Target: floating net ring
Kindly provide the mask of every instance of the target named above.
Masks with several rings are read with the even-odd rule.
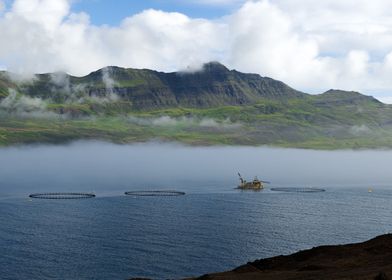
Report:
[[[125,192],[125,195],[136,196],[180,196],[185,195],[185,192],[170,190],[152,190],[150,191],[129,191]]]
[[[74,193],[70,192],[72,193],[38,193],[30,194],[29,196],[30,198],[41,199],[83,199],[94,198],[95,196],[95,194],[89,193]]]
[[[309,187],[304,187],[300,188],[294,187],[282,187],[280,188],[271,188],[272,191],[289,192],[309,193],[320,192],[325,192],[325,189]]]

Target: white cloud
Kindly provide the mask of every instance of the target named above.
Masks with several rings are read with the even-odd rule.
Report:
[[[50,31],[55,31],[60,24],[63,20],[69,13],[70,6],[68,1],[60,0],[18,0],[13,2],[12,8],[12,12],[7,15],[8,17],[13,18],[20,18],[28,20],[29,22],[36,23]]]
[[[217,6],[229,6],[239,4],[246,2],[246,0],[191,0],[196,4],[202,5]]]
[[[232,45],[231,46],[228,57],[230,65],[243,70],[258,73],[276,78],[281,79],[292,84],[302,85],[309,85],[322,78],[328,81],[331,74],[325,71],[329,64],[328,60],[318,56],[319,52],[319,48],[317,42],[313,39],[305,34],[301,34],[295,31],[289,18],[282,10],[266,1],[261,2],[250,2],[244,5],[240,10],[230,17],[229,26]]]
[[[385,92],[392,90],[392,2],[388,0],[345,0],[327,0],[323,1],[303,0],[274,0],[248,1],[230,15],[214,20],[191,18],[183,14],[149,10],[125,18],[119,26],[94,26],[86,13],[71,13],[71,0],[15,0],[10,8],[0,18],[0,32],[2,39],[0,46],[0,62],[8,69],[19,73],[65,71],[79,76],[109,65],[139,68],[149,68],[165,71],[183,70],[189,66],[193,69],[205,61],[218,60],[239,71],[252,72],[282,80],[300,90],[319,92],[329,88],[338,88],[376,93],[380,97]],[[218,5],[230,5],[245,2],[240,0],[212,0],[208,3]]]
[[[380,97],[376,96],[377,99],[382,102],[388,104],[392,104],[392,96],[382,96]]]

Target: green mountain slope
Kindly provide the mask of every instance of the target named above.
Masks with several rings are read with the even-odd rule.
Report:
[[[219,63],[209,63],[204,65],[203,71],[193,72],[185,72],[165,73],[149,70],[126,69],[117,67],[106,67],[81,78],[69,76],[64,73],[45,74],[37,75],[35,81],[16,84],[12,86],[22,93],[33,97],[48,98],[58,102],[63,102],[70,98],[70,95],[104,97],[112,93],[124,100],[132,103],[132,109],[137,110],[177,107],[186,107],[203,108],[228,105],[237,105],[252,104],[263,98],[269,98],[273,99],[282,98],[304,97],[305,94],[295,90],[281,82],[268,78],[264,78],[254,74],[245,74],[235,71],[231,71]]]
[[[231,70],[217,62],[204,64],[202,71],[166,73],[149,70],[126,69],[117,67],[106,67],[83,77],[74,77],[63,73],[41,74],[30,80],[22,79],[5,72],[0,72],[0,143],[4,145],[17,143],[46,142],[61,142],[70,140],[95,138],[121,142],[146,141],[150,139],[173,140],[193,144],[235,144],[258,145],[262,144],[310,148],[363,148],[392,147],[392,106],[380,102],[372,97],[355,92],[331,90],[319,95],[310,95],[296,90],[279,81],[253,74],[246,74]]]

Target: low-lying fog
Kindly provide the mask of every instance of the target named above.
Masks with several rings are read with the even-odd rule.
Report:
[[[256,174],[261,179],[271,181],[271,186],[362,187],[392,186],[392,151],[322,151],[257,147],[192,147],[175,144],[149,143],[144,144],[120,145],[98,142],[76,142],[69,145],[54,146],[49,145],[0,148],[0,194],[4,195],[27,194],[32,192],[49,191],[92,191],[102,194],[121,195],[123,191],[134,189],[178,189],[190,192],[221,192],[232,191],[238,182],[237,171],[250,181]]]

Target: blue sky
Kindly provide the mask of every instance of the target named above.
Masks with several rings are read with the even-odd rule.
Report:
[[[125,18],[143,11],[147,9],[155,9],[162,10],[166,12],[179,12],[193,18],[206,18],[211,19],[218,18],[231,13],[240,6],[242,1],[216,1],[217,3],[213,1],[182,0],[117,0],[113,1],[107,0],[76,0],[72,6],[72,10],[76,12],[85,12],[90,15],[91,22],[95,25],[101,25],[106,24],[112,26],[117,26]]]

